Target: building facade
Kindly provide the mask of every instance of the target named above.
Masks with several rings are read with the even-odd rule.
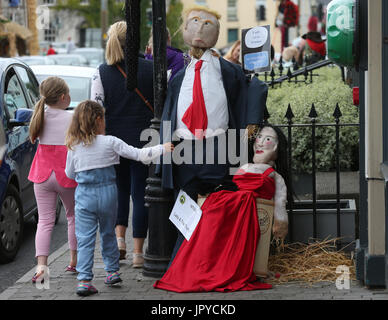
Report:
[[[276,52],[280,52],[281,33],[279,28],[275,28],[275,21],[278,11],[280,0],[181,0],[185,9],[194,5],[203,5],[219,12],[222,16],[220,22],[221,26],[219,39],[215,47],[221,49],[230,45],[235,41],[241,38],[241,30],[257,26],[270,25],[271,35],[271,40]],[[289,28],[289,35],[290,43],[297,37],[307,32],[308,19],[312,14],[316,14],[320,5],[326,7],[329,0],[291,0],[299,6],[300,15],[298,27]]]

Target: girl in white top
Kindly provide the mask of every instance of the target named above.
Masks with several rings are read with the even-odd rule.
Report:
[[[173,151],[173,145],[169,143],[148,148],[139,149],[131,146],[114,136],[105,136],[105,127],[104,108],[94,101],[86,100],[78,105],[74,112],[73,118],[66,137],[66,144],[68,151],[65,171],[67,176],[74,179],[78,183],[75,193],[75,203],[76,231],[78,255],[77,267],[79,283],[77,289],[77,294],[83,296],[97,293],[97,289],[91,285],[94,252],[97,227],[99,226],[100,232],[102,256],[107,274],[104,284],[111,285],[122,281],[119,272],[119,253],[115,233],[115,227],[117,212],[117,191],[114,165],[119,163],[119,156],[138,161],[148,162],[159,157],[165,152]]]

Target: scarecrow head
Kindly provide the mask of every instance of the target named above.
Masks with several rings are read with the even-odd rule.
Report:
[[[210,48],[214,47],[217,42],[219,34],[220,25],[219,20],[221,16],[216,12],[205,7],[201,6],[196,6],[187,10],[183,15],[183,26],[182,24],[184,42],[193,49],[198,49],[203,51]]]
[[[256,163],[263,163],[267,164],[277,159],[278,136],[274,129],[271,127],[264,126],[259,132],[255,140],[253,147],[254,151],[253,162]]]

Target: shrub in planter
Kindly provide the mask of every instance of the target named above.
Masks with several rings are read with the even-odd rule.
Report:
[[[316,124],[335,124],[335,119],[333,115],[337,102],[341,111],[340,123],[359,123],[359,109],[353,105],[351,88],[342,81],[341,72],[337,66],[326,66],[313,72],[319,75],[314,77],[313,83],[309,84],[300,83],[298,84],[285,82],[280,86],[269,88],[267,106],[270,117],[267,121],[273,124],[287,124],[286,112],[289,104],[295,116],[292,120],[294,124],[310,124],[312,119],[308,117],[313,103],[317,113]],[[293,127],[292,132],[292,156],[293,170],[297,172],[311,172],[312,164],[312,144],[311,127]],[[328,171],[335,170],[336,164],[335,154],[336,150],[335,139],[335,127],[316,127],[316,167],[318,171]],[[340,127],[340,171],[358,170],[359,127],[355,126]]]

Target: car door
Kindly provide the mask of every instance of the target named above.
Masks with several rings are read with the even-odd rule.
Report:
[[[15,118],[16,109],[25,108],[32,109],[31,98],[28,94],[28,90],[25,88],[16,71],[17,66],[14,65],[7,70],[5,76],[4,98],[5,112],[5,130],[8,137],[8,147],[6,155],[12,164],[19,180],[20,197],[23,204],[23,210],[25,214],[32,210],[36,205],[33,189],[33,183],[28,180],[28,176],[31,164],[37,147],[29,142],[29,126],[19,126],[13,127],[9,125],[9,121]]]

